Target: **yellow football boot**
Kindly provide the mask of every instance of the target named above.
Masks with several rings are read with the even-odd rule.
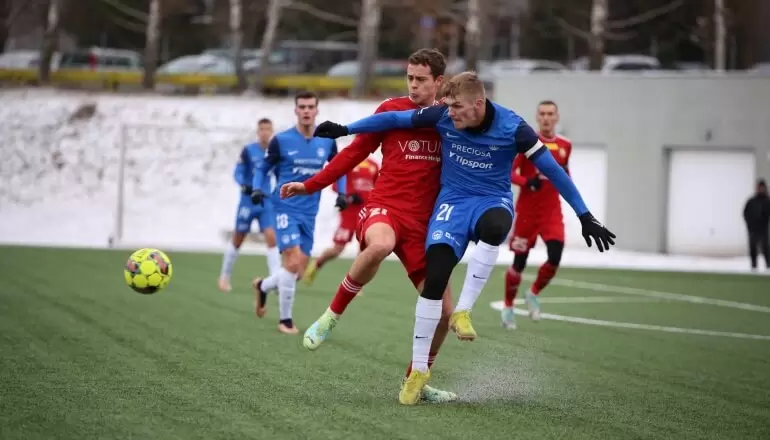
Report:
[[[403,405],[413,405],[417,404],[421,397],[422,391],[424,387],[430,379],[430,371],[424,372],[424,373],[416,369],[411,371],[410,375],[403,382],[399,394],[399,403]]]
[[[450,328],[456,333],[458,340],[469,341],[476,340],[477,334],[474,328],[473,328],[469,310],[463,310],[465,311],[454,312],[450,318]]]
[[[303,274],[302,279],[303,283],[309,286],[313,283],[317,272],[317,263],[314,258],[308,265],[306,269]]]

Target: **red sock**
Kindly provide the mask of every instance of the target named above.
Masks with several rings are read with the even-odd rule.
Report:
[[[532,293],[536,295],[540,293],[549,283],[556,273],[558,266],[553,265],[549,262],[545,262],[540,268],[536,279],[531,288]]]
[[[517,272],[512,266],[506,271],[505,284],[505,296],[504,301],[506,309],[513,307],[515,298],[516,298],[519,286],[522,280],[521,273]]]
[[[351,278],[349,274],[348,274],[339,286],[335,296],[332,301],[329,308],[335,314],[340,315],[344,312],[349,303],[353,300],[362,288],[362,285]]]
[[[438,354],[434,352],[430,352],[429,354],[428,365],[429,370],[432,366],[434,362],[437,355]],[[412,368],[412,363],[411,360],[406,371],[406,373],[405,377],[407,377],[411,374]]]

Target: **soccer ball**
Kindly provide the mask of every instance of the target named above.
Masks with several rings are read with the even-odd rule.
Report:
[[[163,252],[159,250],[150,248],[144,248],[133,252],[126,262],[124,270],[124,275],[127,285],[137,292],[143,294],[153,294],[165,288],[170,282],[172,275],[172,265],[167,255]]]

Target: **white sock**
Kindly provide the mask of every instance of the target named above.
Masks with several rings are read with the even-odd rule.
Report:
[[[412,368],[423,372],[427,372],[431,344],[442,313],[442,300],[432,300],[421,297],[419,297],[416,305],[412,362]]]
[[[267,292],[271,291],[277,288],[279,282],[279,278],[283,270],[279,267],[277,271],[269,276],[263,279],[261,286],[262,291]]]
[[[476,246],[467,265],[466,275],[461,293],[456,307],[454,312],[471,310],[478,298],[494,268],[499,252],[499,246],[493,246],[480,241]]]
[[[278,280],[279,304],[279,310],[280,320],[292,319],[292,310],[295,296],[296,280],[296,274],[291,273],[284,269],[280,269]]]
[[[227,247],[224,253],[222,266],[221,269],[220,277],[230,277],[234,264],[237,259],[239,250],[230,242]]]
[[[281,266],[281,259],[279,251],[277,247],[267,248],[267,254],[266,252],[268,270],[270,275],[277,274]]]

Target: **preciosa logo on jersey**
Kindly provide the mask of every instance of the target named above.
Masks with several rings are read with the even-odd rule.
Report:
[[[491,152],[482,150],[476,148],[470,147],[464,145],[452,143],[451,146],[452,149],[458,151],[465,153],[488,158],[491,158]]]
[[[397,141],[402,153],[405,153],[405,158],[409,160],[425,160],[437,162],[440,162],[440,142],[436,141],[414,140],[410,140],[406,141]]]

